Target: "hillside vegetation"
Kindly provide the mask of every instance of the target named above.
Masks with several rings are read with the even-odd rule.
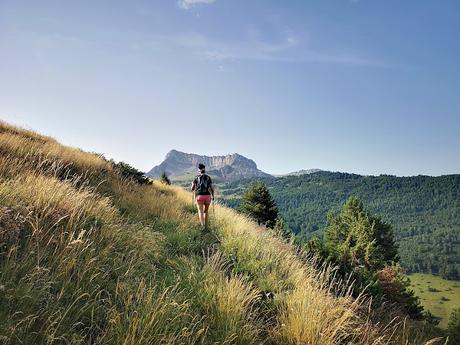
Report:
[[[443,344],[443,340],[432,340],[424,324],[406,319],[385,309],[373,310],[365,295],[355,299],[350,296],[350,283],[334,280],[334,270],[329,267],[316,267],[314,260],[306,257],[272,233],[227,208],[217,205],[211,215],[211,232],[200,233],[191,195],[179,187],[167,186],[160,183],[142,184],[123,176],[116,166],[101,156],[61,145],[53,139],[0,123],[0,344],[301,344]]]
[[[314,233],[322,233],[327,226],[327,213],[331,210],[338,211],[343,203],[352,195],[360,198],[371,212],[379,215],[394,227],[402,265],[410,272],[427,272],[438,274],[447,279],[460,279],[460,175],[449,175],[437,177],[422,176],[406,177],[386,176],[365,176],[343,173],[318,172],[299,176],[291,176],[264,180],[277,203],[281,215],[285,219],[291,230],[303,237],[309,237]],[[250,181],[241,181],[227,183],[223,192],[228,205],[236,207],[239,202],[234,195],[240,195]]]

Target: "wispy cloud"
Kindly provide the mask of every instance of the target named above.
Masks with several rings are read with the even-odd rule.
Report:
[[[180,36],[174,38],[174,44],[191,50],[191,52],[207,60],[215,62],[222,66],[224,62],[239,61],[257,61],[270,62],[293,63],[309,63],[309,62],[363,66],[386,67],[387,65],[382,61],[361,56],[353,52],[327,51],[317,50],[311,47],[298,36],[290,32],[286,36],[276,41],[269,42],[251,39],[247,41],[228,42],[214,41],[205,36],[198,34],[191,34]]]
[[[310,35],[306,33],[296,33],[287,29],[276,38],[265,39],[252,35],[231,41],[213,39],[206,35],[194,32],[166,35],[154,35],[145,40],[143,46],[159,50],[164,49],[180,50],[185,55],[195,56],[214,63],[220,70],[224,68],[226,63],[241,61],[292,63],[317,63],[377,67],[389,67],[384,61],[368,57],[349,50],[345,51],[332,48],[324,49],[314,48],[310,43]]]
[[[261,61],[270,62],[293,63],[306,63],[311,62],[335,64],[362,66],[387,67],[387,64],[382,61],[364,58],[353,54],[339,53],[333,53],[309,51],[293,56],[282,54],[283,55],[269,54],[264,52],[249,50],[241,50],[237,52],[225,52],[222,50],[211,50],[200,53],[202,56],[211,61],[217,61],[221,63],[225,61]]]
[[[214,3],[217,0],[178,0],[177,3],[178,6],[183,9],[187,10],[197,5],[208,4]]]

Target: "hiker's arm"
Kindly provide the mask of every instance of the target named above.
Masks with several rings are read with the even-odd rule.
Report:
[[[212,184],[211,183],[209,190],[210,188],[211,195],[213,200],[214,198],[214,189]]]
[[[195,191],[195,186],[196,188],[195,183],[195,179],[192,183],[191,190],[192,192]]]
[[[214,191],[213,182],[211,178],[209,176],[209,191],[210,189],[212,199],[214,199]]]

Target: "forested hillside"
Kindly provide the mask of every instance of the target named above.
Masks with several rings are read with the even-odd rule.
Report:
[[[399,252],[403,266],[411,272],[431,272],[450,279],[460,279],[460,175],[449,175],[437,177],[420,176],[408,177],[398,177],[386,175],[370,176],[333,172],[319,172],[298,176],[291,176],[264,180],[276,201],[282,216],[286,221],[292,231],[296,233],[302,238],[321,233],[326,225],[326,215],[331,210],[337,210],[349,196],[356,195],[363,201],[370,211],[379,215],[386,221],[393,225],[399,246]],[[222,191],[225,203],[233,207],[239,204],[238,195],[240,195],[249,181],[244,180],[226,183]]]

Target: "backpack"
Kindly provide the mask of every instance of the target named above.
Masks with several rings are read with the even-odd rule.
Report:
[[[211,180],[209,176],[205,174],[201,175],[198,175],[195,179],[196,182],[195,187],[195,193],[198,195],[210,195],[209,187],[211,183]]]

